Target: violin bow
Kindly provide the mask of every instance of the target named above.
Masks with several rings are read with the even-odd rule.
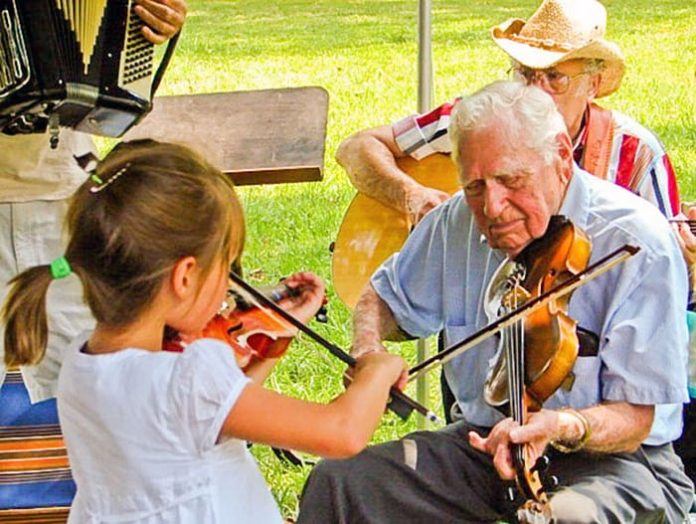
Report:
[[[674,218],[672,219],[668,219],[669,224],[670,223],[679,224],[686,224],[689,228],[691,232],[691,233],[696,234],[696,219],[680,219]]]
[[[326,339],[300,321],[273,302],[245,281],[232,270],[229,275],[230,279],[259,303],[271,310],[291,325],[325,348],[334,356],[350,367],[356,367],[357,360],[341,348]],[[391,387],[390,394],[390,400],[387,407],[403,420],[407,419],[414,410],[433,422],[440,422],[439,417],[426,407],[412,399],[395,387]]]
[[[507,314],[472,335],[425,360],[416,365],[409,370],[409,382],[428,372],[435,367],[443,365],[452,359],[514,323],[527,316],[538,309],[545,306],[549,301],[558,299],[570,293],[577,288],[587,283],[635,255],[641,248],[627,244],[615,250],[588,267],[583,271],[578,273]]]

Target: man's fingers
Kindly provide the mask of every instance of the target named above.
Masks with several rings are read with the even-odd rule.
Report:
[[[510,480],[515,478],[515,471],[512,465],[512,455],[509,446],[498,446],[493,459],[493,463],[500,477],[506,480]]]
[[[473,431],[470,431],[468,435],[470,445],[479,451],[486,453],[489,453],[486,447],[487,438],[485,439]]]
[[[168,38],[152,31],[148,26],[144,26],[142,29],[143,36],[149,41],[154,44],[158,45],[164,43]]]
[[[146,24],[142,31],[146,39],[156,44],[160,44],[175,35],[183,25],[186,13],[186,4],[180,0],[136,0],[139,5],[135,6],[135,12]]]

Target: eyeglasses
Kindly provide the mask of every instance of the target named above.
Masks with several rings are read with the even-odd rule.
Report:
[[[565,74],[552,68],[548,69],[534,69],[523,66],[514,66],[508,71],[515,80],[526,83],[528,85],[538,82],[539,87],[551,94],[563,94],[568,90],[571,80],[575,78],[590,73],[585,71],[572,75]]]

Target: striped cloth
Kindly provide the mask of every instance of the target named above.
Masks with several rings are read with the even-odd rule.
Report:
[[[632,119],[612,109],[613,136],[612,141],[612,153],[606,178],[653,203],[666,217],[671,217],[679,213],[679,196],[676,178],[669,158],[658,138],[649,130]],[[452,102],[444,104],[427,113],[412,115],[393,123],[393,132],[397,144],[404,153],[418,160],[434,153],[451,153],[451,145],[448,132],[451,113],[459,98]],[[586,127],[581,133],[574,152],[576,162],[582,167],[582,154],[587,134]],[[588,121],[587,113],[584,121]]]
[[[71,476],[67,455],[59,425],[55,398],[31,404],[19,370],[8,371],[0,392],[0,522],[17,523],[21,522],[50,524],[66,522],[68,513],[76,488]]]

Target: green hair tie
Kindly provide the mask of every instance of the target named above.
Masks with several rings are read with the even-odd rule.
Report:
[[[72,271],[67,259],[63,256],[57,258],[51,262],[50,267],[51,274],[54,279],[59,279],[64,278],[70,275]]]

